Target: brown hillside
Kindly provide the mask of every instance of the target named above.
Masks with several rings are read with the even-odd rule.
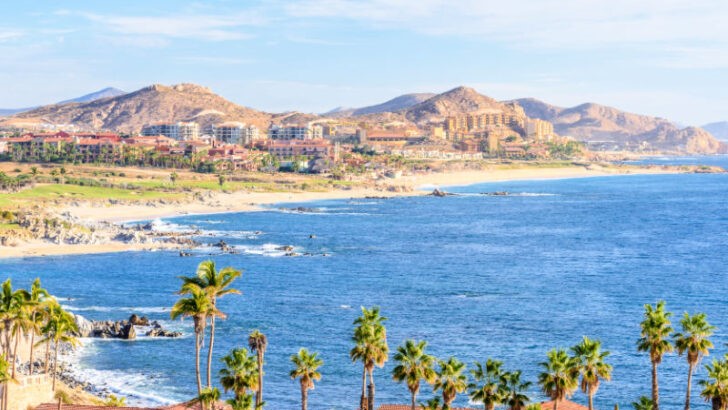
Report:
[[[513,107],[509,106],[494,99],[483,95],[471,88],[461,86],[441,94],[439,94],[405,110],[405,115],[407,119],[421,125],[431,122],[439,122],[444,120],[446,116],[469,113],[510,112],[514,111]]]
[[[84,103],[56,104],[42,107],[10,117],[5,121],[62,124],[72,124],[85,129],[100,129],[124,132],[138,132],[144,125],[157,122],[180,121],[196,121],[203,127],[210,124],[228,121],[239,121],[253,124],[266,129],[271,115],[235,104],[214,93],[208,88],[193,84],[179,84],[173,86],[153,85],[125,95]]]

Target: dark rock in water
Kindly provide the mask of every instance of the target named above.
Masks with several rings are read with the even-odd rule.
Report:
[[[128,321],[133,325],[138,326],[149,326],[149,319],[146,317],[140,317],[136,314],[132,314],[129,319]]]
[[[288,252],[284,255],[286,256],[291,257],[300,256],[297,253],[293,252]]]
[[[443,197],[448,196],[453,194],[451,194],[446,192],[436,188],[436,190],[435,188],[431,194],[431,195],[437,197]]]
[[[180,257],[188,257],[192,255],[190,252],[182,251],[180,251],[179,254]]]
[[[182,333],[180,332],[169,331],[161,328],[162,327],[155,327],[146,333],[146,336],[153,337],[163,337],[174,338],[182,336]]]
[[[281,251],[289,252],[293,251],[294,247],[290,245],[286,245],[278,247],[275,249]]]
[[[315,239],[316,237],[316,235],[312,234],[310,236],[309,234],[309,239]]]
[[[509,194],[509,192],[505,191],[498,191],[494,192],[484,193],[484,195],[491,196],[508,196]]]
[[[129,323],[127,323],[121,330],[120,334],[120,338],[123,339],[128,340],[132,340],[136,339],[136,332],[133,324]]]
[[[285,211],[289,211],[303,213],[315,213],[320,211],[314,208],[300,207],[296,207],[294,208],[279,208],[279,210]]]

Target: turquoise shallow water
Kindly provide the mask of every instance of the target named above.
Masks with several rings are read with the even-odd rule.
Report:
[[[163,229],[194,225],[207,234],[199,239],[211,243],[221,239],[240,247],[242,254],[213,256],[220,267],[229,265],[246,270],[238,285],[244,295],[221,300],[222,309],[231,317],[218,326],[216,356],[246,343],[249,330],[259,328],[269,336],[265,398],[271,409],[294,409],[299,403],[299,386],[288,378],[289,356],[302,346],[318,351],[324,359],[323,379],[309,397],[313,409],[352,409],[357,404],[360,368],[349,361],[351,325],[360,305],[380,305],[388,320],[389,341],[392,349],[406,338],[427,339],[432,353],[443,358],[453,354],[467,363],[492,357],[503,360],[507,369],[522,369],[527,379],[534,381],[548,348],[572,346],[584,335],[601,339],[611,354],[615,380],[602,385],[595,401],[600,408],[611,408],[618,402],[624,409],[639,396],[650,392],[649,358],[634,349],[643,304],[664,298],[674,313],[704,311],[719,329],[714,337],[718,355],[728,351],[728,281],[725,277],[728,239],[728,175],[654,175],[488,184],[451,189],[466,195],[442,198],[425,197],[378,200],[324,201],[303,206],[318,208],[316,213],[269,212],[191,216],[156,222]],[[156,319],[166,319],[182,274],[191,274],[210,248],[186,259],[172,252],[134,253],[0,260],[0,270],[22,286],[38,275],[52,292],[64,298],[63,305],[91,319],[123,319],[134,311]],[[194,394],[193,340],[189,337],[173,340],[89,341],[75,360],[91,379],[131,398],[129,402],[151,404],[187,399]],[[682,405],[687,370],[684,359],[671,354],[660,367],[662,405],[669,410]],[[406,388],[391,381],[392,362],[376,371],[378,402],[409,402]],[[315,256],[283,257],[276,247],[289,244]],[[505,197],[482,196],[478,193],[506,190],[516,195]],[[166,323],[190,333],[192,323]],[[694,407],[708,408],[696,394]],[[535,386],[531,391],[533,399],[543,399]],[[424,387],[422,399],[432,396]],[[463,395],[456,403],[468,404]],[[695,381],[706,374],[701,368]],[[586,402],[582,394],[574,400]]]

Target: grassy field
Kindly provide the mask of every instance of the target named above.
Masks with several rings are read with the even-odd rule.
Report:
[[[144,200],[167,199],[177,199],[182,198],[185,194],[173,192],[159,192],[152,190],[133,190],[117,188],[96,187],[72,185],[54,184],[38,185],[34,187],[22,190],[18,192],[0,195],[0,207],[9,207],[23,205],[39,205],[44,201],[63,199],[70,200],[74,199],[83,200],[106,200],[110,199],[123,200]]]

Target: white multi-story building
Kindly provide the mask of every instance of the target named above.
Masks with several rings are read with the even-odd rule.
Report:
[[[319,125],[307,125],[303,126],[299,125],[290,125],[282,126],[273,124],[269,129],[268,135],[271,140],[304,140],[319,139],[323,138],[323,127]]]
[[[142,128],[142,136],[154,136],[161,135],[180,141],[189,141],[198,140],[200,135],[199,126],[196,122],[178,122],[174,123],[159,123],[146,126]]]
[[[229,122],[218,125],[213,125],[211,128],[212,133],[217,141],[228,144],[248,145],[260,139],[260,133],[258,127],[238,122]]]

